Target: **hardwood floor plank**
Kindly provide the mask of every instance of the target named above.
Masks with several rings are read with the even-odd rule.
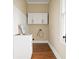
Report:
[[[52,51],[47,43],[34,43],[33,46],[33,52],[32,59],[56,59],[56,58],[54,54],[53,52],[52,54]]]

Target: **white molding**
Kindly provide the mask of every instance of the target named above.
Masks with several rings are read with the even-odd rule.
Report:
[[[48,4],[48,2],[26,2],[29,4]]]
[[[48,40],[44,40],[46,41],[34,41],[31,43],[48,43]]]
[[[61,59],[60,55],[59,55],[54,47],[52,47],[52,46],[49,41],[48,43],[52,51],[56,57],[57,59]]]

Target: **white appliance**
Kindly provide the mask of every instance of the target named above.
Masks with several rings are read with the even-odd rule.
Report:
[[[14,50],[13,48],[14,52],[13,50],[14,55],[13,53],[14,57],[13,55],[14,58],[12,59],[31,59],[32,55],[32,35],[30,34],[28,35],[15,35],[13,41],[14,39]]]

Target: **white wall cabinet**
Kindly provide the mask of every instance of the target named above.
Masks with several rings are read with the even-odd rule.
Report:
[[[12,59],[31,59],[32,55],[32,35],[17,35],[19,36],[14,36],[14,47],[13,51],[14,50],[13,52],[14,56],[13,54],[14,58]]]
[[[42,24],[48,24],[48,13],[42,13]]]
[[[28,24],[48,24],[48,13],[28,13]]]

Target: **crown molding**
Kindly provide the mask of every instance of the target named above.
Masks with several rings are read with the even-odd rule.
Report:
[[[48,4],[48,2],[26,2],[29,4]]]

